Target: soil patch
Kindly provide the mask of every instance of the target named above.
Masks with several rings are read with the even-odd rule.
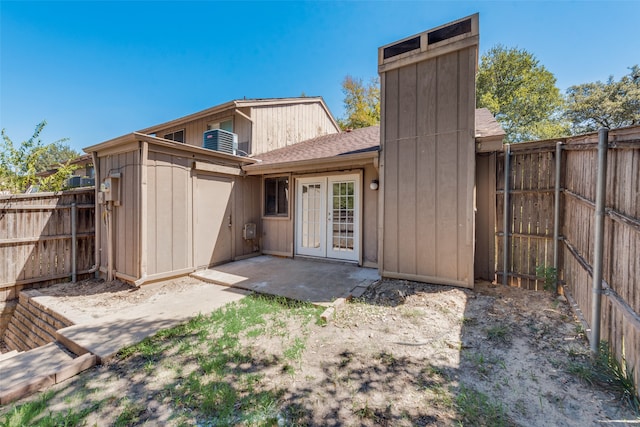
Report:
[[[296,315],[279,313],[239,335],[239,346],[246,356],[246,362],[233,367],[232,375],[224,378],[228,387],[238,386],[232,378],[252,378],[251,393],[276,395],[272,408],[280,425],[458,425],[587,426],[638,423],[634,414],[618,391],[575,374],[588,364],[588,343],[567,302],[550,294],[479,283],[474,291],[386,279],[371,286],[362,297],[338,307],[334,320],[323,326]],[[183,396],[176,393],[207,360],[194,360],[194,350],[187,350],[186,342],[162,350],[161,357],[132,357],[107,363],[53,388],[46,409],[63,413],[71,407],[94,407],[84,419],[89,425],[114,423],[122,414],[136,412],[133,424],[164,425],[194,424],[217,425],[216,419],[203,420]],[[93,289],[88,295],[65,293],[63,288],[48,288],[49,296],[58,292],[62,302],[89,310],[102,310],[135,303],[141,298],[152,298],[155,292],[176,292],[196,279],[186,278],[135,290],[120,283],[87,282],[81,285]],[[0,418],[8,412],[11,408],[0,408]],[[20,403],[38,400],[35,395]]]

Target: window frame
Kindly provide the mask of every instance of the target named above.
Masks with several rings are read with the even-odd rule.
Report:
[[[178,129],[164,134],[163,139],[169,140],[178,143],[186,144],[186,130],[187,129],[183,128],[182,129]],[[179,141],[175,139],[175,134],[181,132],[182,132],[182,141]]]
[[[263,218],[276,219],[289,219],[291,210],[291,175],[279,175],[277,176],[264,176],[263,181],[262,190],[263,194],[262,201],[262,206]],[[268,203],[267,198],[267,183],[275,181],[276,188],[275,189],[275,213],[269,213],[267,207]],[[286,203],[283,205],[287,208],[285,213],[279,211],[280,204],[278,198],[280,193],[279,184],[281,182],[286,182],[286,189],[285,187]]]
[[[234,116],[229,116],[217,120],[208,122],[206,125],[206,130],[221,129],[226,130],[221,127],[222,124],[226,122],[231,122],[231,129],[233,129],[229,132],[235,133],[235,123]],[[217,124],[217,127],[213,127],[216,126]]]

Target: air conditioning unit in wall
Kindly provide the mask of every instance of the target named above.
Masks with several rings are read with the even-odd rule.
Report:
[[[203,137],[203,147],[211,150],[223,152],[228,154],[237,155],[238,147],[238,139],[237,134],[221,129],[214,129],[204,132]]]

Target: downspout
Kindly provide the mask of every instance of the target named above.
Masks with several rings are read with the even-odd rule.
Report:
[[[556,142],[555,186],[554,197],[554,218],[553,241],[553,266],[555,273],[555,291],[557,295],[559,292],[559,277],[558,273],[559,263],[559,249],[560,209],[561,175],[562,142]]]
[[[503,284],[508,287],[509,283],[508,275],[509,271],[508,265],[509,259],[509,217],[510,211],[509,207],[510,203],[509,197],[510,181],[510,161],[511,153],[510,144],[505,144],[504,175],[504,195],[503,218]]]
[[[99,196],[100,169],[97,152],[92,152],[92,160],[94,168],[95,187],[94,194],[95,199],[94,200],[95,205],[94,220],[95,235],[94,244],[94,261],[95,277],[99,279],[100,271],[100,266],[101,262],[100,258],[101,244],[101,228],[102,224],[101,219],[101,210],[99,202],[98,204]]]
[[[599,353],[600,339],[601,307],[602,281],[603,255],[604,227],[606,188],[607,158],[608,140],[608,128],[601,128],[599,131],[597,175],[595,209],[594,261],[593,268],[592,302],[591,331],[590,349],[593,358],[597,357]]]

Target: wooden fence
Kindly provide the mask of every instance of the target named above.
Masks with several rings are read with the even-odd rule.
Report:
[[[609,343],[610,348],[616,356],[634,370],[637,385],[640,379],[640,217],[640,126],[610,131],[608,148],[602,298],[601,338]],[[536,266],[553,266],[554,185],[557,140],[531,143],[515,144],[510,147],[508,230],[507,278],[510,285],[533,289],[542,289],[544,280],[536,275]],[[574,302],[588,329],[592,324],[592,280],[594,257],[595,207],[597,167],[597,133],[583,136],[561,139],[559,249],[558,275],[564,292]],[[503,266],[505,178],[504,167],[505,152],[496,153],[496,254],[496,280],[502,282],[504,278]]]
[[[95,208],[93,187],[54,193],[41,193],[5,196],[0,196],[0,336],[19,291],[26,288],[40,287],[69,280],[72,274],[72,216],[75,203],[76,233],[76,271],[79,279],[87,276],[92,270],[94,262],[94,216]]]

